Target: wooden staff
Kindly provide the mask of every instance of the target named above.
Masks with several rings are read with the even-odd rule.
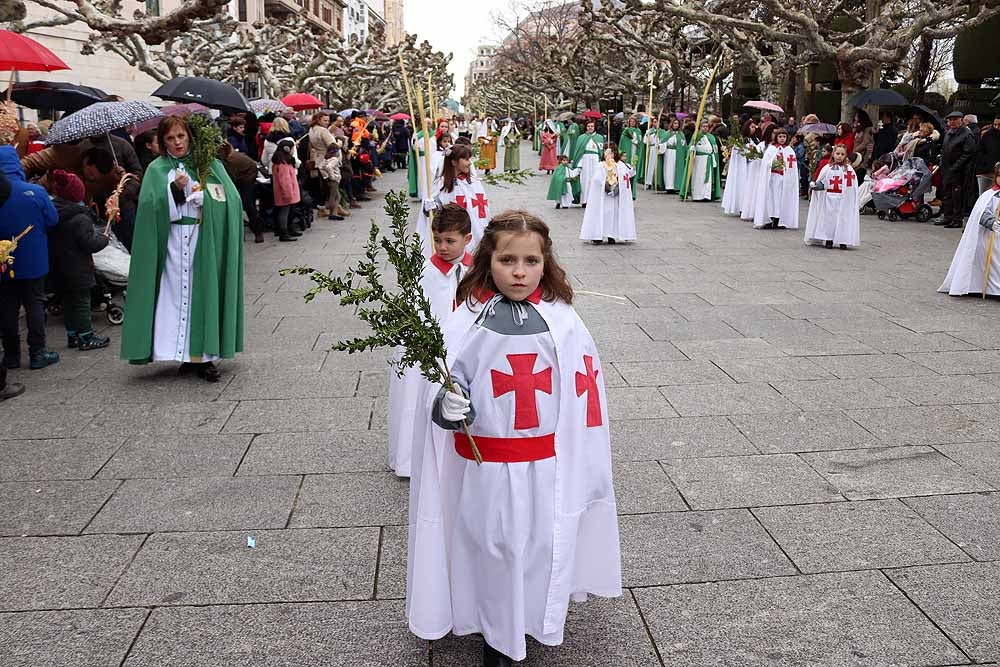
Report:
[[[996,231],[991,229],[989,236],[989,240],[985,254],[985,265],[982,294],[982,298],[985,300],[987,296],[989,281],[991,270],[992,255],[996,241]],[[999,205],[995,215],[995,220],[1000,218],[1000,207]]]
[[[410,120],[414,127],[414,139],[415,137],[417,120],[414,111],[413,94],[406,70],[402,55],[402,48],[398,52],[398,56],[405,90],[410,114]],[[416,151],[414,151],[414,157],[416,157]]]
[[[649,101],[647,107],[647,112],[649,119],[647,126],[647,132],[652,129],[652,109],[654,90],[654,65],[651,63],[649,73]],[[649,158],[650,146],[647,139],[644,138],[645,166],[646,171],[650,168]],[[654,171],[655,169],[655,161],[657,161],[657,156],[654,154]],[[654,172],[653,188],[655,192],[655,174]]]
[[[419,87],[415,92],[420,120],[424,135],[423,139],[425,151],[424,154],[425,168],[426,198],[430,199],[432,182],[430,150],[431,152],[430,132],[427,126],[427,118],[425,114],[423,96]],[[433,222],[433,209],[428,216]]]
[[[702,96],[695,124],[695,131],[692,137],[692,147],[696,147],[697,143],[700,139],[700,125],[709,92],[716,73],[721,64],[724,54],[720,54],[719,58],[708,78],[705,89]],[[690,193],[690,186],[694,159],[689,148],[689,157],[686,167],[682,191],[685,196]]]
[[[428,101],[432,127],[436,134],[437,126],[437,118],[436,116],[437,108],[435,104],[435,99],[433,89],[432,72],[428,72],[427,80],[428,90]]]

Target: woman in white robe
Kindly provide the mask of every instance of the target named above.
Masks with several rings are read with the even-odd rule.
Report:
[[[728,167],[728,171],[722,197],[722,211],[728,215],[739,215],[741,210],[743,193],[747,176],[748,164],[741,145],[736,145],[731,152]]]

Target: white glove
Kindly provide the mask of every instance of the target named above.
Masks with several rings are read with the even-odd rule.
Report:
[[[423,201],[423,209],[425,213],[428,213],[436,208],[437,208],[437,203],[435,199],[425,198]]]
[[[994,232],[1000,232],[1000,220],[996,220],[993,224],[992,228]]]
[[[203,208],[204,191],[200,190],[193,192],[187,196],[186,201],[188,204],[193,206],[197,208]]]
[[[463,422],[469,414],[471,410],[471,402],[461,394],[448,391],[442,398],[440,404],[440,413],[443,418],[450,422]]]

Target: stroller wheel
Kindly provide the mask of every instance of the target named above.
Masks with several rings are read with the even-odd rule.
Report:
[[[123,323],[125,316],[124,308],[117,304],[110,304],[106,311],[106,317],[109,323],[117,326]]]
[[[58,316],[62,314],[63,310],[62,304],[57,302],[51,302],[51,301],[46,304],[45,309],[47,314],[53,316]]]
[[[894,210],[889,211],[888,215],[888,219],[891,221],[898,221],[899,219],[899,215],[896,210],[892,209]]]
[[[920,222],[927,222],[931,219],[933,212],[930,206],[926,204],[922,204],[918,209],[916,213],[916,219]]]
[[[880,211],[877,211],[877,215],[878,219],[883,220],[886,218],[886,212],[882,210],[878,210]]]
[[[868,202],[861,208],[860,213],[863,214],[871,214],[876,212],[876,208],[872,202]]]

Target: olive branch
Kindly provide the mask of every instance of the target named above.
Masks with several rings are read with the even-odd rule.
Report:
[[[383,235],[377,223],[373,219],[363,259],[341,276],[304,266],[282,269],[280,275],[308,276],[314,284],[304,295],[305,302],[310,302],[321,293],[330,292],[340,297],[340,305],[355,307],[357,317],[371,328],[371,334],[337,342],[331,349],[351,353],[380,349],[401,349],[403,353],[390,363],[400,378],[407,369],[418,367],[426,381],[443,386],[449,391],[458,392],[448,367],[444,335],[420,283],[425,260],[419,236],[406,234],[409,211],[406,192],[386,193],[384,209],[390,220],[391,235]],[[382,251],[396,271],[397,291],[384,286],[379,266]],[[481,455],[469,430],[467,422],[463,422],[463,430],[468,437],[477,463],[482,463]]]

